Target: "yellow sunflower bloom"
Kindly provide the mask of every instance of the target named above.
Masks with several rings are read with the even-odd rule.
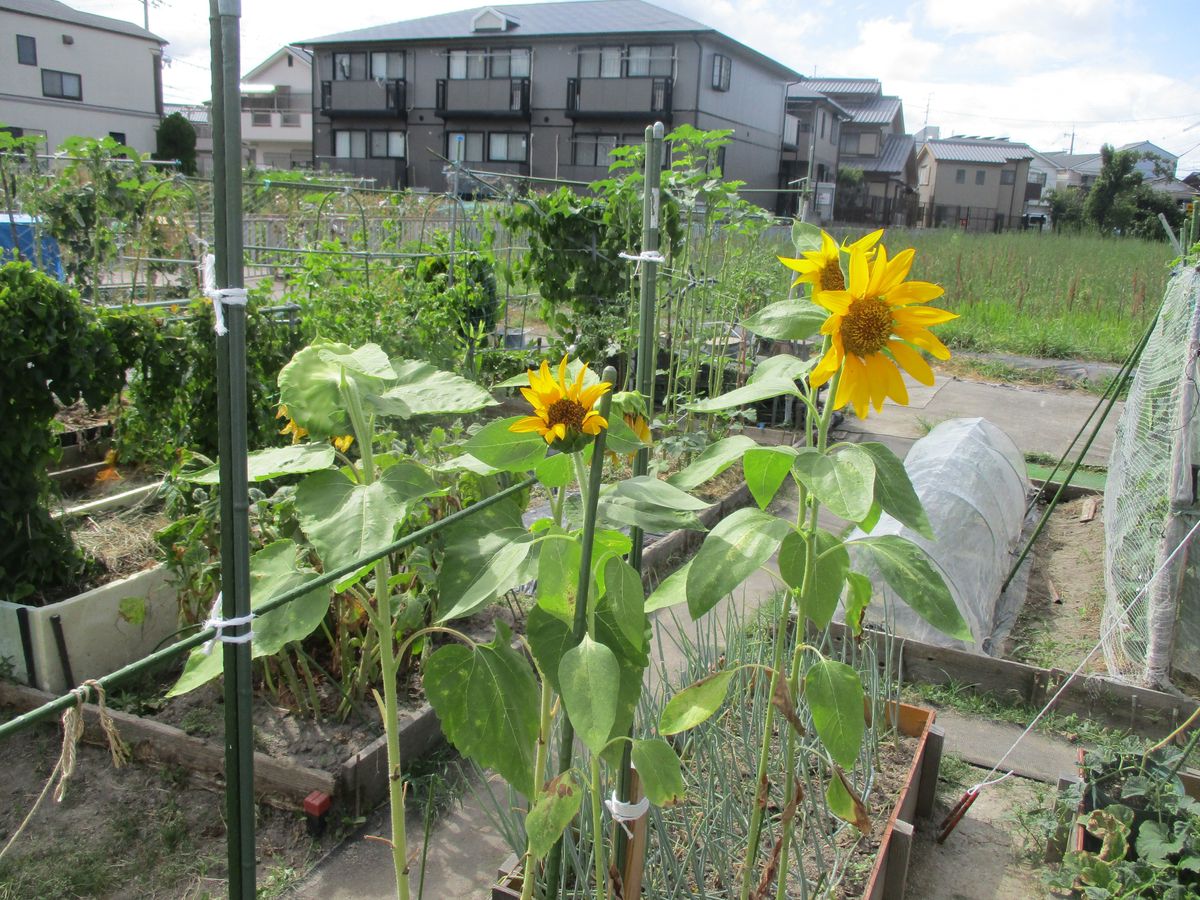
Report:
[[[900,367],[924,384],[934,384],[933,371],[914,347],[926,350],[937,359],[949,359],[950,351],[927,329],[958,317],[954,313],[922,305],[942,295],[942,287],[927,282],[905,281],[916,253],[909,248],[890,260],[883,245],[878,246],[874,260],[868,260],[865,248],[855,246],[850,252],[848,289],[815,291],[812,299],[830,312],[820,331],[831,338],[829,349],[809,377],[814,388],[825,384],[841,367],[842,373],[833,402],[835,410],[850,403],[859,417],[866,419],[871,405],[881,411],[885,396],[904,406],[909,402]]]
[[[840,247],[828,233],[821,231],[822,246],[819,250],[805,251],[800,258],[777,257],[785,266],[799,273],[792,286],[807,283],[812,284],[814,293],[823,290],[842,290],[846,287],[841,262],[842,252],[849,253],[857,248],[866,251],[871,250],[879,241],[884,233],[882,229],[871,233],[850,244],[843,243]]]
[[[595,436],[608,427],[607,420],[592,406],[612,388],[610,382],[601,382],[587,387],[583,385],[589,368],[585,365],[581,367],[574,381],[568,381],[568,358],[565,354],[559,365],[556,380],[547,362],[543,361],[539,370],[528,372],[530,387],[521,389],[522,394],[532,405],[535,414],[523,418],[511,425],[509,430],[517,433],[538,432],[549,445],[563,452],[576,452],[588,444]]]
[[[334,447],[340,452],[345,454],[354,441],[354,436],[350,434],[345,435],[331,437],[330,440]]]
[[[282,435],[292,434],[292,444],[298,444],[302,439],[308,435],[308,430],[300,426],[289,416],[286,405],[281,404],[277,413],[276,418],[283,418],[287,420],[287,425],[278,433]]]
[[[648,422],[644,416],[636,413],[627,412],[623,414],[623,419],[641,442],[649,446],[653,443],[651,430]],[[608,457],[615,465],[621,460],[617,453],[609,450]],[[627,461],[631,462],[635,458],[636,453],[626,454]]]

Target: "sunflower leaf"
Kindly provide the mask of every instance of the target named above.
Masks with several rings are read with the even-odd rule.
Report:
[[[714,398],[699,400],[687,405],[685,409],[694,412],[708,413],[722,411],[751,405],[760,401],[784,395],[800,396],[800,392],[793,380],[773,377],[747,384]]]
[[[546,455],[547,445],[544,439],[535,432],[515,433],[509,427],[524,417],[517,416],[491,422],[465,442],[464,448],[468,453],[491,467],[504,471],[523,472],[533,469]]]
[[[850,522],[859,522],[869,514],[874,498],[875,469],[871,456],[854,445],[847,445],[835,454],[823,453],[813,448],[803,448],[798,454],[792,467],[800,481],[835,515]]]
[[[744,324],[747,329],[760,336],[780,340],[805,340],[818,332],[828,316],[825,310],[808,301],[784,300],[767,305],[746,320]]]
[[[689,491],[694,489],[724,471],[739,460],[749,450],[758,446],[757,442],[745,435],[735,435],[717,441],[710,445],[685,468],[673,474],[667,479],[668,483],[682,490]]]

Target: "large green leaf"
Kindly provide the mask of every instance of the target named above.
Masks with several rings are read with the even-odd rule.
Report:
[[[255,636],[251,643],[251,653],[254,658],[273,655],[289,643],[304,639],[319,626],[329,606],[330,588],[319,587],[297,599],[254,619],[251,626]],[[251,610],[257,609],[269,600],[318,577],[318,572],[298,566],[299,547],[291,540],[281,540],[267,545],[253,555],[250,562]],[[201,647],[191,651],[179,680],[168,692],[168,696],[176,696],[188,692],[222,674],[223,656],[218,642],[207,654]]]
[[[848,589],[845,604],[845,623],[852,628],[855,637],[861,636],[863,628],[865,613],[869,605],[873,591],[872,583],[868,577],[858,572],[848,572],[847,577]]]
[[[750,491],[760,508],[765,510],[775,496],[790,470],[797,454],[797,449],[787,446],[757,447],[746,451],[743,461],[743,470],[746,482]]]
[[[574,467],[571,454],[557,453],[552,455],[548,455],[537,463],[534,468],[535,474],[543,486],[550,488],[560,488],[571,484],[574,478]]]
[[[527,797],[533,796],[533,761],[538,731],[540,692],[527,659],[511,647],[512,634],[503,621],[497,619],[495,640],[469,647],[457,643],[444,646],[434,651],[426,662],[422,682],[427,696],[438,716],[447,739],[463,754],[486,768],[495,769],[518,791]]]
[[[559,679],[562,701],[568,716],[580,740],[594,753],[600,753],[604,749],[617,716],[617,698],[620,681],[619,664],[612,650],[585,634],[581,642],[564,654],[559,665]]]
[[[609,425],[605,437],[605,450],[619,454],[632,454],[649,445],[643,442],[621,416],[610,415],[608,419]]]
[[[703,530],[703,526],[695,515],[696,511],[706,508],[709,504],[671,485],[648,475],[624,480],[604,488],[598,506],[598,518],[602,523],[638,527],[653,533],[680,529]]]
[[[466,441],[464,448],[468,453],[493,468],[505,471],[524,472],[534,469],[545,456],[548,448],[544,439],[535,432],[527,433],[514,433],[508,428],[522,417],[518,416],[491,422]]]
[[[646,621],[644,588],[641,577],[629,564],[619,557],[609,557],[604,568],[605,597],[611,606],[617,626],[621,633],[635,648],[642,650],[645,646]]]
[[[379,393],[394,380],[394,373],[386,356],[377,345],[367,344],[356,349],[345,344],[323,341],[317,341],[295,354],[279,373],[280,402],[285,405],[289,416],[316,438],[347,434],[353,431],[340,386],[343,378],[357,386],[361,395],[365,397]]]
[[[818,736],[834,761],[845,767],[852,767],[858,756],[865,727],[864,692],[857,670],[837,660],[820,659],[811,666],[805,676],[805,695]]]
[[[399,462],[385,469],[373,484],[356,483],[340,471],[326,470],[312,473],[299,484],[295,498],[297,514],[302,529],[316,550],[326,570],[337,568],[377,553],[393,541],[397,527],[407,514],[411,502],[438,491],[437,485],[419,465],[409,462]],[[351,576],[336,587],[343,590],[358,579]]]
[[[800,392],[792,380],[780,378],[766,378],[729,391],[717,397],[694,401],[685,407],[688,411],[704,413],[718,412],[748,406],[763,400],[785,395],[800,396]]]
[[[843,820],[854,825],[864,834],[868,834],[872,828],[866,804],[857,795],[841,767],[834,765],[831,780],[826,791],[826,801],[830,811]]]
[[[571,621],[548,611],[540,606],[534,606],[528,613],[526,621],[526,636],[538,668],[556,693],[562,694],[559,680],[559,668],[563,655],[575,645],[572,636]]]
[[[582,549],[579,541],[558,529],[552,529],[548,533],[551,537],[542,541],[538,559],[538,580],[536,598],[538,606],[567,621],[571,621],[574,614]]]
[[[802,300],[785,300],[769,304],[747,319],[744,324],[747,329],[761,336],[778,340],[805,340],[817,333],[828,316],[828,312],[811,302]]]
[[[813,585],[809,594],[803,601],[801,612],[813,621],[818,628],[825,628],[832,619],[843,590],[850,564],[848,552],[840,539],[823,529],[818,528],[816,534],[816,562]],[[793,531],[784,538],[779,551],[779,566],[781,577],[793,589],[802,589],[806,568],[806,542],[798,532]]]
[[[261,450],[248,454],[248,480],[253,483],[289,475],[303,474],[328,468],[334,463],[335,453],[331,444],[324,442],[311,442]],[[219,463],[201,470],[186,480],[202,484],[219,484]]]
[[[875,471],[871,456],[856,446],[850,445],[835,453],[822,453],[813,448],[803,448],[798,454],[792,467],[802,483],[835,515],[852,522],[858,523],[869,514],[873,503]]]
[[[536,862],[547,854],[578,812],[582,801],[582,792],[573,772],[569,771],[555,777],[540,789],[526,818],[525,825],[530,847]]]
[[[693,560],[689,560],[678,569],[661,582],[646,600],[645,609],[647,613],[687,602],[687,593],[686,586]]]
[[[477,411],[496,402],[488,392],[478,385],[462,377],[436,368],[424,361],[409,360],[392,362],[396,383],[380,394],[367,397],[368,402],[378,413],[407,419],[419,415],[459,415]]]
[[[522,528],[506,528],[499,531],[482,534],[476,531],[460,533],[453,542],[448,544],[439,578],[440,596],[437,621],[444,622],[467,616],[494,598],[527,582],[530,577],[526,563],[534,547],[534,536]]]
[[[850,545],[865,550],[887,583],[905,603],[926,621],[944,634],[968,642],[974,641],[970,629],[954,602],[953,598],[940,573],[933,567],[925,553],[919,546],[897,535],[865,536],[850,542]]]
[[[818,225],[797,219],[792,222],[791,237],[796,254],[801,254],[807,251],[817,250],[821,248],[823,244],[822,230]]]
[[[683,802],[686,796],[686,789],[680,760],[674,749],[664,740],[657,738],[645,740],[633,740],[631,753],[632,761],[642,785],[644,793],[651,803],[659,807],[670,806]]]
[[[665,705],[659,719],[659,732],[664,735],[671,735],[688,730],[702,723],[715,714],[724,702],[730,682],[737,670],[732,668],[719,671],[696,682],[676,694]]]
[[[686,592],[689,611],[693,619],[698,619],[741,584],[752,573],[769,559],[792,528],[786,521],[757,509],[745,508],[736,511],[721,521],[706,537],[694,559],[686,580]]]
[[[752,384],[767,380],[781,380],[798,381],[809,373],[815,366],[819,358],[816,354],[806,360],[787,354],[777,354],[757,364],[747,382]]]
[[[871,456],[875,469],[874,497],[882,509],[903,524],[929,539],[934,539],[932,528],[902,461],[884,444],[877,442],[866,442],[856,445]]]
[[[708,508],[711,504],[690,494],[676,486],[651,476],[636,476],[617,482],[602,494],[603,498],[624,497],[633,498],[646,504],[661,507],[665,509],[697,511]]]
[[[735,435],[717,441],[710,445],[685,468],[673,474],[667,479],[668,483],[684,491],[692,490],[724,471],[739,460],[750,449],[759,446],[752,438],[744,435]]]

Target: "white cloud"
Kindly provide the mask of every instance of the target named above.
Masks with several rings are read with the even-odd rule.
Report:
[[[921,79],[937,70],[944,54],[944,46],[937,42],[921,39],[914,34],[912,22],[890,18],[867,20],[859,26],[858,43],[845,52],[831,55],[829,74],[878,78],[885,83],[885,92],[891,92],[887,82]]]
[[[1115,0],[989,0],[969,4],[961,0],[923,0],[923,21],[930,27],[953,34],[984,34],[1009,31],[1041,31],[1067,39],[1106,27],[1115,9]]]

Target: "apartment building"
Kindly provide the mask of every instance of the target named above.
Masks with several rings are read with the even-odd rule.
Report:
[[[800,79],[796,72],[702,24],[639,0],[589,0],[476,8],[302,41],[313,53],[313,159],[317,165],[376,179],[378,183],[435,191],[446,190],[446,159],[461,160],[470,168],[514,175],[589,181],[604,176],[614,147],[641,140],[645,126],[659,119],[668,129],[687,123],[704,130],[731,129],[734,134],[721,162],[725,177],[746,181],[750,197],[767,208],[774,206],[779,182],[787,85]]]
[[[76,10],[56,0],[0,0],[0,122],[17,134],[42,134],[51,152],[67,138],[78,135],[101,138],[109,136],[143,153],[155,150],[155,131],[163,112],[161,65],[164,40],[135,24]]]
[[[312,165],[313,104],[312,83],[312,55],[302,47],[284,46],[244,75],[241,82],[241,131],[246,163],[261,169],[277,169],[306,168]]]
[[[839,141],[842,124],[852,119],[852,113],[826,95],[812,88],[805,81],[788,86],[780,179],[780,187],[805,190],[804,194],[781,194],[781,203],[776,212],[782,215],[799,215],[801,198],[806,198],[810,204],[806,212],[815,221],[825,222],[833,217],[839,156]]]
[[[919,197],[925,226],[955,226],[974,231],[992,231],[1012,227],[1024,213],[1030,163],[1034,155],[1028,145],[1001,138],[983,138],[967,136],[955,136],[947,139],[932,139],[923,144],[917,155]]]

